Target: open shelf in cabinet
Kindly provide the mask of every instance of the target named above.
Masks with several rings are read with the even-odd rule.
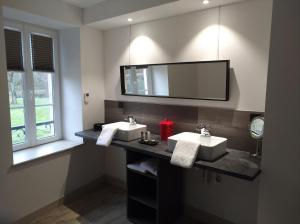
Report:
[[[152,179],[157,180],[157,176],[154,175],[150,173],[145,173],[132,169],[127,167],[127,170],[130,172],[135,173],[140,175],[145,176]]]
[[[157,209],[157,180],[148,177],[134,172],[130,172],[129,169],[127,174],[128,188],[128,197],[145,205],[151,208],[156,209]]]
[[[158,159],[157,176],[150,174],[141,172],[127,168],[127,217],[132,223],[139,224],[172,224],[181,216],[182,212],[181,203],[182,205],[182,173],[180,168],[171,165],[169,161],[167,161],[152,157],[148,155],[127,149],[126,154],[126,165],[137,162],[143,161],[149,159]]]
[[[128,201],[128,219],[132,222],[136,224],[155,224],[157,219],[157,211],[154,209],[148,207],[136,201],[129,198]]]

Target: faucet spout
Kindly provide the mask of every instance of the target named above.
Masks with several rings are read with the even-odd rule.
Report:
[[[201,135],[206,137],[210,137],[211,136],[210,131],[206,128],[202,128],[201,131]]]
[[[203,124],[199,124],[201,125],[198,125],[195,131],[198,133],[200,133],[202,136],[209,137],[211,136],[210,129],[209,131],[208,125]]]
[[[130,125],[135,125],[136,123],[136,119],[132,116],[128,116],[127,120],[126,118],[125,120],[129,122]]]

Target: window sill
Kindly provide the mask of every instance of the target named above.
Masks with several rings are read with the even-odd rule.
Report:
[[[42,158],[55,154],[69,150],[83,144],[84,143],[74,141],[60,140],[54,142],[34,147],[26,149],[19,151],[13,152],[13,166],[21,165],[30,161],[36,160]]]

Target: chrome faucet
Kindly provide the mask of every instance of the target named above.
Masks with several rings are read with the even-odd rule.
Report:
[[[127,119],[124,119],[129,122],[130,125],[135,125],[136,123],[136,119],[132,116],[128,116]]]
[[[209,125],[207,125],[200,123],[202,124],[199,124],[195,130],[196,132],[201,134],[202,136],[209,137],[211,136],[209,128]]]

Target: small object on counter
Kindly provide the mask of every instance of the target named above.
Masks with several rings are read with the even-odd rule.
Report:
[[[158,141],[154,139],[152,140],[146,140],[148,141],[143,140],[139,140],[139,143],[142,144],[149,145],[150,146],[154,146],[160,143],[158,142],[160,141]]]
[[[144,140],[146,143],[148,140],[148,132],[146,130]]]
[[[93,127],[94,131],[102,131],[102,125],[104,125],[104,123],[95,123]]]
[[[161,140],[166,141],[168,138],[169,137],[173,135],[174,123],[174,122],[167,119],[166,119],[160,122],[160,132]]]
[[[141,140],[144,140],[144,132],[142,130],[141,135]]]
[[[147,132],[148,140],[151,140],[151,132],[149,131]]]

